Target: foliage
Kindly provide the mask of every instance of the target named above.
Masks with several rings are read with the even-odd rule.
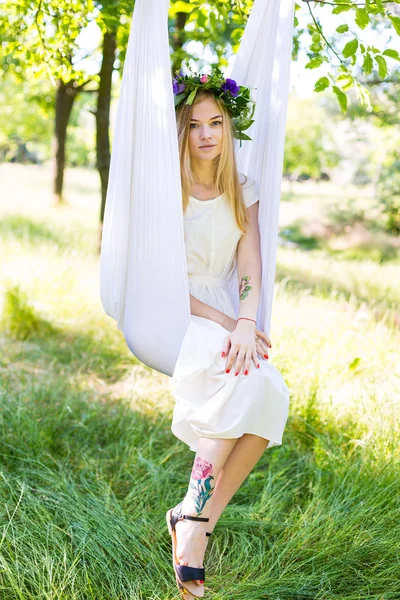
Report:
[[[400,235],[400,152],[395,151],[388,156],[386,161],[382,168],[378,184],[378,197],[380,204],[383,208],[383,212],[386,218],[386,227],[389,232],[394,235]]]
[[[0,89],[0,103],[1,107],[0,116],[0,155],[8,160],[15,155],[17,144],[29,144],[31,149],[43,159],[49,158],[50,153],[50,143],[53,131],[51,120],[54,109],[54,98],[50,84],[45,77],[32,78],[27,75],[23,81],[16,80],[15,76],[10,74],[5,85]]]
[[[316,179],[320,178],[323,173],[329,172],[329,169],[337,165],[340,159],[335,147],[331,132],[331,127],[326,126],[326,115],[323,109],[317,106],[315,101],[303,99],[292,96],[289,100],[289,106],[284,158],[284,173],[295,178],[301,174]]]
[[[316,69],[327,63],[328,73],[316,81],[314,91],[320,92],[331,86],[343,113],[347,111],[349,89],[354,91],[358,102],[370,108],[370,93],[365,83],[376,73],[381,81],[385,80],[389,72],[398,70],[396,62],[400,61],[399,51],[394,47],[384,48],[365,43],[363,37],[363,31],[368,32],[374,30],[382,32],[381,38],[385,44],[385,37],[394,38],[392,45],[396,46],[398,42],[397,38],[400,34],[400,20],[395,2],[384,2],[380,0],[367,0],[364,5],[349,0],[312,2],[308,0],[303,0],[296,4],[296,12],[307,6],[310,19],[306,27],[299,27],[301,21],[295,16],[295,55],[298,55],[300,46],[303,39],[309,60],[305,68]],[[340,15],[334,35],[329,38],[325,33],[323,23],[328,10],[331,10],[331,21]],[[316,7],[320,10],[320,16],[315,15]]]
[[[86,73],[73,64],[73,58],[78,49],[78,37],[81,32],[89,23],[89,16],[93,8],[93,0],[47,0],[43,2],[25,0],[21,0],[17,3],[9,3],[3,13],[7,18],[2,20],[1,32],[3,36],[3,42],[0,57],[0,66],[5,74],[11,72],[22,74],[27,72],[36,76],[47,74],[54,87],[58,78],[64,81],[75,80],[78,86],[86,80]]]
[[[37,315],[36,311],[29,301],[27,295],[18,286],[14,286],[6,290],[4,297],[4,303],[2,317],[2,329],[15,338],[19,340],[25,340],[33,336],[50,335],[54,332],[54,329],[48,321]]]

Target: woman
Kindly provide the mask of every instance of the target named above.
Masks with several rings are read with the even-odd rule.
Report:
[[[256,464],[266,448],[281,444],[288,413],[289,391],[279,371],[268,362],[268,347],[272,347],[268,335],[256,328],[256,319],[261,289],[261,262],[259,240],[257,189],[254,183],[238,172],[235,159],[233,138],[236,134],[233,102],[244,89],[228,78],[219,91],[211,84],[214,75],[201,77],[200,81],[181,74],[181,78],[174,81],[182,183],[185,239],[192,319],[181,348],[172,379],[172,392],[176,400],[171,429],[174,434],[196,452],[187,492],[182,502],[167,512],[167,522],[173,543],[173,559],[177,582],[185,598],[203,597],[205,576],[203,562],[208,539],[225,507]],[[236,265],[238,274],[239,314],[235,313],[226,285]],[[192,105],[183,102],[193,87],[193,82],[198,82]]]

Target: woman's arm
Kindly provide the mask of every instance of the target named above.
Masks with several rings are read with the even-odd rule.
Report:
[[[239,316],[247,317],[256,320],[257,313],[261,291],[261,267],[260,244],[258,222],[258,202],[257,202],[247,209],[248,221],[249,221],[246,232],[241,238],[238,245],[237,256],[237,269],[240,286],[240,293]],[[191,314],[210,319],[218,323],[227,330],[231,332],[238,326],[245,329],[251,327],[255,332],[255,324],[250,321],[246,321],[240,320],[237,324],[235,319],[199,300],[190,294],[190,306]]]
[[[222,326],[232,332],[237,322],[224,313],[199,300],[190,294],[190,306],[191,314],[202,317],[210,319],[216,322]]]
[[[261,258],[258,219],[258,201],[247,209],[248,223],[246,229],[239,242],[237,253],[237,270],[239,282],[239,318],[243,317],[256,320],[261,291]],[[238,320],[235,328],[226,339],[224,343],[222,356],[227,355],[226,372],[229,373],[235,362],[235,375],[238,375],[244,366],[244,375],[248,375],[251,359],[258,369],[257,346],[255,339],[256,330],[256,323],[251,320]]]
[[[239,286],[239,313],[238,317],[245,317],[256,320],[261,293],[261,263],[260,240],[258,221],[258,208],[259,204],[257,201],[247,209],[248,224],[245,232],[239,241],[237,253],[237,270]],[[246,323],[242,319],[238,324]]]

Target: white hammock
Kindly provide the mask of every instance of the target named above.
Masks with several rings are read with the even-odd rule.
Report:
[[[190,320],[190,303],[185,251],[178,143],[172,86],[168,30],[169,0],[136,0],[123,75],[114,135],[103,231],[100,266],[100,291],[103,308],[110,317],[116,319],[130,349],[139,360],[154,369],[171,376]],[[252,96],[256,102],[255,122],[247,132],[253,141],[235,142],[238,170],[255,180],[259,191],[259,220],[262,266],[262,288],[256,326],[269,334],[276,266],[279,207],[293,28],[293,0],[255,0],[230,77],[240,85],[253,88]],[[236,311],[239,306],[237,269],[230,280],[230,296]]]

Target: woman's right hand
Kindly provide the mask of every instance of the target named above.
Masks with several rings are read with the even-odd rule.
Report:
[[[266,333],[261,330],[256,329],[255,331],[257,352],[262,356],[268,358],[268,350],[271,346],[271,342],[269,337]]]

